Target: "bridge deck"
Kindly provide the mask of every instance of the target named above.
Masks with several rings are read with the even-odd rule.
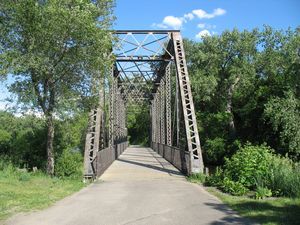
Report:
[[[120,224],[129,224],[136,225],[143,224],[147,225],[162,224],[182,224],[186,225],[191,224],[250,224],[238,216],[215,198],[202,189],[199,185],[188,183],[180,172],[160,156],[149,148],[145,148],[129,147],[111,166],[100,178],[100,180],[77,193],[60,201],[48,209],[26,215],[18,215],[7,221],[8,224],[37,225],[88,225],[101,224],[105,225]]]

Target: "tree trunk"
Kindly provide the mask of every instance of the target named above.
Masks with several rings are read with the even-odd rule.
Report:
[[[46,116],[47,128],[47,147],[46,145],[47,151],[47,173],[50,175],[54,175],[54,153],[53,148],[54,132],[54,128],[53,117],[52,113],[50,113]]]
[[[230,138],[235,138],[236,134],[236,130],[234,120],[232,109],[232,100],[233,94],[235,87],[239,81],[240,79],[239,75],[229,87],[227,91],[226,106],[226,112],[230,114],[229,125],[229,132]]]

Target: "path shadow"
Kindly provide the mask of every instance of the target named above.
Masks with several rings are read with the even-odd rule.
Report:
[[[182,174],[180,172],[173,170],[156,166],[143,163],[134,161],[123,159],[119,159],[121,158],[117,159],[119,161],[132,164],[135,165],[136,165],[148,168],[159,171],[167,173],[177,175],[181,175],[182,177]]]
[[[147,158],[145,157],[149,158],[153,158],[153,156],[146,155],[142,154],[136,154],[124,153],[121,155],[126,156],[131,156],[142,157],[145,158],[143,157]]]
[[[253,221],[243,217],[238,216],[236,212],[230,209],[227,205],[220,203],[203,203],[206,205],[216,210],[221,211],[227,215],[217,221],[210,223],[212,225],[222,225],[226,224],[241,225],[251,225],[258,224]]]

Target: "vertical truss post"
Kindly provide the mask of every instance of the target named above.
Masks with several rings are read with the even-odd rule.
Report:
[[[117,83],[115,83],[114,93],[115,97],[114,106],[114,122],[115,138],[115,144],[118,144],[120,137],[120,110],[119,112],[120,106],[120,102],[118,90],[116,86],[117,86]],[[117,79],[115,78],[114,78],[115,80]]]
[[[121,113],[122,117],[121,115],[122,121],[121,120],[122,135],[122,141],[126,141],[127,138],[125,137],[127,136],[126,131],[126,108],[124,100],[121,97],[121,105],[122,115]]]
[[[99,94],[99,99],[98,106],[97,108],[92,110],[89,114],[89,125],[85,143],[84,164],[84,178],[86,179],[91,178],[95,178],[97,172],[96,169],[94,161],[95,161],[98,152],[102,145],[101,133],[103,132],[104,128],[102,125],[103,108],[104,102],[104,93],[103,79],[100,80]]]
[[[175,54],[175,62],[176,66],[178,83],[180,91],[180,95],[182,106],[184,118],[187,139],[188,149],[190,157],[189,170],[189,174],[194,173],[203,172],[204,165],[203,164],[201,149],[195,113],[190,84],[186,62],[185,57],[182,38],[179,32],[173,32],[172,34],[174,50]]]
[[[166,139],[166,144],[170,146],[172,145],[172,138],[171,125],[172,127],[171,120],[171,79],[170,62],[166,68],[165,77],[165,86],[166,104],[166,135],[167,141]]]
[[[160,119],[161,113],[160,96],[160,89],[158,89],[156,95],[156,139],[157,143],[161,143],[161,131],[160,124],[161,126]]]
[[[157,126],[156,121],[156,113],[157,115],[156,108],[156,97],[154,97],[154,99],[152,101],[152,141],[156,143],[157,142],[156,135],[156,131],[157,129],[156,124]]]
[[[100,87],[104,87],[102,88],[100,88],[99,94],[100,104],[99,102],[100,113],[101,111],[100,120],[100,128],[101,126],[100,132],[99,149],[99,150],[104,149],[105,145],[105,96],[104,83],[104,79],[103,77],[100,81]]]
[[[114,133],[114,113],[115,109],[114,108],[115,88],[116,84],[115,83],[114,73],[114,69],[112,69],[110,79],[109,96],[109,147],[113,148],[114,146],[114,138],[115,140]]]
[[[165,83],[163,77],[160,82],[160,136],[161,144],[165,144],[165,87],[164,89]]]
[[[179,131],[180,127],[180,112],[179,107],[180,109],[179,95],[180,97],[178,85],[178,80],[176,77],[176,92],[175,96],[176,112],[176,146],[179,147],[180,129]]]
[[[121,142],[123,141],[124,137],[124,133],[123,120],[123,116],[124,106],[122,101],[121,94],[119,94],[120,102],[120,106],[119,104],[120,108],[119,107],[120,115],[120,122],[119,120],[120,124],[120,136]]]

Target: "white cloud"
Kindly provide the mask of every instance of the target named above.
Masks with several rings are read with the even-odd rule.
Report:
[[[221,8],[215,8],[212,13],[208,13],[202,9],[196,9],[191,12],[185,14],[181,17],[178,17],[170,15],[166,16],[161,23],[153,23],[151,26],[155,28],[168,29],[166,28],[177,29],[181,29],[185,23],[187,23],[192,20],[196,17],[200,19],[210,19],[215,17],[218,16],[224,15],[227,11]],[[201,29],[215,29],[216,27],[215,25],[211,25],[203,23],[199,23],[197,27]]]
[[[220,16],[225,14],[226,12],[227,11],[221,8],[217,8],[216,10],[215,8],[213,14],[216,16]]]
[[[211,36],[211,35],[210,31],[209,31],[205,29],[205,30],[200,31],[195,37],[197,39],[201,39],[206,36]]]
[[[198,10],[194,10],[192,11],[193,13],[194,14],[199,18],[201,19],[206,18],[208,19],[213,17],[213,15],[211,14],[209,14],[205,11],[201,9],[196,9]]]
[[[201,29],[205,28],[206,24],[202,23],[198,24],[197,27]]]
[[[205,11],[201,9],[196,9],[191,12],[199,18],[202,19],[210,19],[215,17],[218,16],[224,15],[226,12],[227,11],[221,8],[216,8],[218,9],[214,9],[213,13],[208,13]]]
[[[190,13],[184,14],[184,18],[183,16],[184,19],[193,20],[194,18],[194,14]]]
[[[180,29],[182,26],[183,22],[182,18],[171,16],[166,16],[163,20],[162,24],[172,28],[175,29]]]
[[[163,19],[162,23],[156,24],[158,23],[154,23],[150,26],[157,28],[167,29],[168,28],[176,29],[180,29],[185,21],[186,22],[187,22],[185,18],[181,17],[183,18],[172,16],[167,16]]]
[[[201,29],[207,28],[205,29],[215,29],[216,27],[216,25],[207,24],[203,23],[200,23],[196,26]]]
[[[151,26],[154,28],[160,28],[164,29],[168,28],[168,26],[164,24],[160,23],[162,24],[153,23]]]

